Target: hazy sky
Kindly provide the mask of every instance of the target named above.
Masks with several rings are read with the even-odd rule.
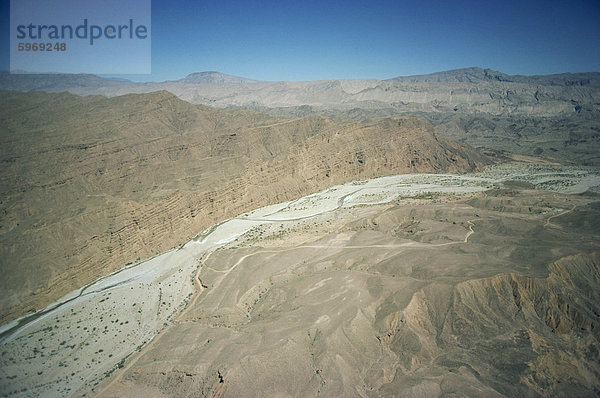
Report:
[[[262,80],[307,80],[341,78],[389,78],[402,75],[421,74],[472,66],[491,68],[509,74],[542,74],[568,72],[600,71],[600,0],[576,1],[431,1],[423,0],[401,1],[228,1],[223,2],[195,0],[152,0],[152,76],[128,76],[133,80],[149,80],[160,81],[180,78],[192,72],[212,70]],[[8,0],[0,0],[2,4],[2,48],[2,70],[8,70]]]

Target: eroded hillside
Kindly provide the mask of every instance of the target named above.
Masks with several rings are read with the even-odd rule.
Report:
[[[531,184],[507,181],[494,189],[474,195],[429,195],[402,198],[385,205],[337,209],[311,218],[293,217],[252,229],[236,241],[201,258],[197,277],[201,286],[196,300],[154,341],[133,358],[124,370],[98,387],[101,396],[145,395],[160,396],[263,396],[274,395],[307,396],[442,396],[456,394],[471,396],[592,396],[600,393],[600,369],[598,365],[600,261],[598,240],[600,213],[597,194],[566,195],[533,189]],[[298,203],[294,208],[300,215],[304,209]]]
[[[166,92],[108,98],[96,96],[80,97],[65,93],[60,94],[3,92],[0,109],[1,200],[0,204],[1,320],[6,321],[43,306],[63,295],[117,269],[183,243],[210,225],[250,209],[296,197],[338,183],[352,179],[407,172],[466,171],[475,169],[487,161],[479,153],[438,136],[431,126],[413,117],[400,117],[358,122],[347,119],[334,121],[320,116],[307,118],[275,117],[249,111],[222,110],[189,104]]]

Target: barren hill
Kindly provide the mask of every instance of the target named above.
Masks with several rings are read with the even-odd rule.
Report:
[[[139,95],[134,94],[111,98],[98,96],[80,97],[70,94],[2,92],[0,111],[0,160],[2,164],[0,175],[0,216],[1,322],[7,321],[33,309],[38,309],[66,293],[127,264],[179,245],[210,225],[253,208],[294,198],[340,182],[360,178],[407,172],[465,171],[475,169],[487,161],[478,152],[439,137],[431,126],[414,117],[406,116],[358,122],[348,119],[334,121],[321,116],[302,118],[269,116],[251,111],[216,109],[188,103],[165,91]]]

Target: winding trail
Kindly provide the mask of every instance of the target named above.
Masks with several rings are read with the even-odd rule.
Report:
[[[471,222],[475,220],[468,220],[467,222],[469,225],[469,230],[466,235],[464,239],[464,243],[468,243],[468,240],[470,236],[474,234],[473,226],[474,226],[473,222]]]
[[[550,227],[552,227],[560,229],[561,227],[558,225],[551,223],[551,220],[557,217],[570,213],[570,212],[574,211],[577,206],[576,205],[572,205],[574,206],[570,209],[555,215],[549,217],[544,224],[544,228],[552,226]]]
[[[470,236],[474,233],[472,220],[468,220],[469,228],[463,241],[459,241],[434,244],[411,241],[395,244],[348,245],[317,245],[307,244],[293,247],[289,247],[278,249],[264,249],[253,252],[240,257],[232,266],[225,270],[218,270],[206,265],[207,261],[216,249],[206,252],[205,257],[198,259],[198,266],[193,278],[196,288],[193,298],[186,306],[184,310],[177,315],[173,322],[167,325],[147,344],[134,356],[127,361],[127,365],[118,372],[96,395],[100,397],[107,392],[113,386],[120,381],[123,375],[142,358],[144,354],[151,350],[155,344],[172,326],[181,324],[184,317],[194,306],[203,293],[207,290],[203,285],[199,278],[201,272],[206,269],[214,272],[224,274],[217,283],[208,290],[206,297],[218,289],[222,281],[248,258],[254,256],[267,253],[283,253],[305,248],[318,249],[334,249],[338,250],[379,248],[384,249],[395,249],[407,247],[434,248],[467,243]],[[342,200],[339,205],[336,209],[344,205]],[[265,218],[264,223],[272,221]]]

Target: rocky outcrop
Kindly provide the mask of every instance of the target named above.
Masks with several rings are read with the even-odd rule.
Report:
[[[453,369],[468,368],[480,381],[506,396],[525,395],[533,391],[541,395],[564,396],[581,395],[591,391],[600,392],[600,369],[594,353],[600,348],[600,296],[597,291],[600,281],[600,254],[565,257],[552,265],[548,278],[534,278],[516,274],[503,274],[488,278],[466,281],[454,286],[434,284],[415,294],[407,307],[391,325],[386,344],[399,358],[399,366],[395,373],[404,375],[399,379],[416,377],[421,372],[431,372],[435,369]],[[387,388],[400,388],[395,379]]]

